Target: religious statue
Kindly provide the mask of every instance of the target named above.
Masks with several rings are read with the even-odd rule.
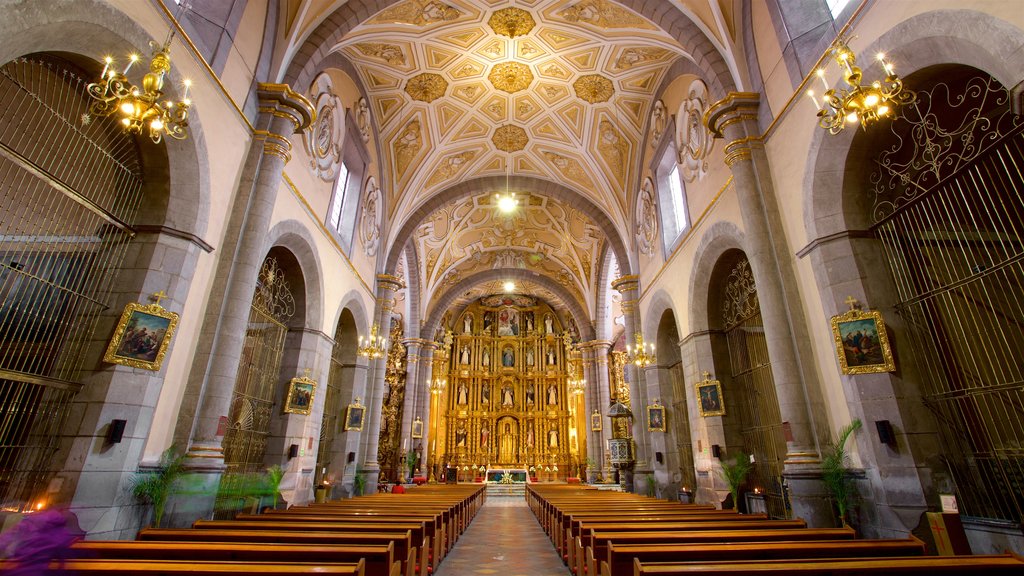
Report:
[[[514,352],[512,347],[507,347],[503,349],[502,356],[502,366],[507,368],[514,367],[515,360],[514,357]]]
[[[517,460],[515,452],[515,436],[512,431],[511,424],[506,422],[503,427],[499,443],[499,461],[504,464],[512,464]]]
[[[468,334],[472,333],[473,319],[472,314],[466,314],[464,317],[464,333]]]
[[[482,387],[481,396],[481,402],[484,404],[489,404],[490,387],[489,383],[484,383]]]
[[[553,384],[548,387],[547,392],[547,402],[549,405],[553,405],[557,404],[557,387]]]
[[[534,385],[530,384],[526,390],[526,402],[527,406],[531,406],[535,404],[535,396]]]
[[[460,357],[460,363],[464,365],[469,365],[470,361],[470,351],[468,345],[464,345],[461,350]]]
[[[534,428],[532,422],[528,425],[527,438],[526,443],[527,447],[532,449],[534,445]]]
[[[558,448],[558,432],[554,429],[550,429],[548,436],[548,444],[550,448]]]
[[[514,404],[514,395],[513,390],[511,385],[505,385],[502,390],[502,407],[512,407]]]
[[[465,383],[460,383],[457,394],[457,404],[462,405],[468,404],[468,388]]]
[[[526,355],[526,360],[527,366],[533,366],[534,364],[534,353],[532,348],[527,350]]]
[[[482,365],[485,367],[489,367],[490,363],[490,358],[489,349],[485,348],[484,349],[482,353]]]
[[[534,316],[532,312],[530,312],[525,314],[526,318],[526,325],[528,333],[532,333],[535,329],[534,322]]]
[[[552,318],[550,314],[546,314],[544,318],[545,334],[552,334],[554,330],[553,327],[553,322]]]
[[[461,427],[455,431],[455,445],[458,447],[465,447],[466,445],[467,434],[464,427]]]
[[[481,430],[480,444],[481,448],[486,447],[488,442],[489,435],[489,431],[485,423],[485,425]]]
[[[547,351],[547,365],[556,365],[556,356],[553,348],[549,348]]]

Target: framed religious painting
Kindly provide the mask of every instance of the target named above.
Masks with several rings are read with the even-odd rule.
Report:
[[[659,431],[663,432],[666,430],[665,417],[665,408],[656,401],[654,405],[646,407],[647,413],[648,431]]]
[[[103,358],[104,362],[117,364],[154,371],[159,371],[178,323],[179,315],[163,308],[158,301],[165,296],[157,296],[155,303],[147,305],[139,303],[130,303],[125,306]]]
[[[412,422],[412,428],[411,437],[414,439],[423,439],[423,421],[418,417]]]
[[[602,431],[602,416],[599,411],[595,410],[591,416],[591,431]]]
[[[837,355],[842,373],[849,375],[892,372],[896,369],[884,322],[879,311],[865,311],[857,309],[854,300],[850,309],[846,313],[831,317],[831,324]]]
[[[305,415],[309,414],[311,410],[316,386],[316,382],[311,379],[307,376],[297,377],[290,380],[288,386],[288,391],[284,407],[284,412],[289,413]]]
[[[723,416],[726,412],[725,410],[720,381],[711,379],[709,372],[704,372],[704,379],[696,384],[696,389],[699,413],[702,417],[717,416]]]
[[[360,399],[356,398],[355,402],[347,406],[344,421],[344,429],[347,431],[351,430],[358,431],[362,431],[365,414],[365,407],[360,404]]]

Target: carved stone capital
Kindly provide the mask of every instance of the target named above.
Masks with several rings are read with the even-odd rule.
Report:
[[[286,84],[264,83],[258,83],[257,90],[257,96],[259,100],[259,111],[289,120],[294,127],[294,133],[300,133],[309,127],[315,119],[315,110],[311,102],[304,96],[294,91]],[[286,133],[281,136],[288,136]]]
[[[705,124],[717,138],[725,138],[725,128],[746,120],[756,121],[760,98],[758,93],[748,92],[730,92],[727,96],[711,105],[705,114],[704,119]]]

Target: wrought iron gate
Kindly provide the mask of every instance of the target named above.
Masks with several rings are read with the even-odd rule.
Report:
[[[683,366],[681,360],[668,367],[664,373],[668,374],[673,392],[673,401],[670,412],[675,416],[669,420],[672,424],[679,454],[680,487],[685,487],[692,490],[696,485],[695,471],[687,405],[687,390],[683,374]]]
[[[331,362],[327,384],[324,408],[319,438],[318,450],[315,473],[315,486],[321,485],[326,476],[326,471],[331,463],[334,439],[339,433],[339,419],[342,375],[346,367],[342,359],[345,352],[342,345],[336,342],[332,350]]]
[[[730,357],[730,372],[735,390],[741,391],[730,401],[738,405],[744,447],[755,456],[755,464],[747,481],[751,487],[759,488],[764,494],[768,512],[772,518],[787,518],[788,513],[782,486],[782,473],[786,450],[777,398],[770,363],[756,288],[748,260],[744,257],[735,264],[727,279],[722,314]]]
[[[223,442],[225,461],[230,474],[241,474],[260,471],[264,468],[264,459],[276,388],[280,378],[280,372],[288,321],[294,313],[295,305],[288,283],[274,258],[268,257],[264,262],[259,273],[257,285],[250,310],[249,320],[229,415],[229,427]]]
[[[874,230],[882,241],[898,294],[896,309],[907,324],[926,406],[936,415],[945,446],[944,457],[957,486],[960,511],[967,515],[1024,522],[1024,258],[1024,121],[1010,110],[1010,93],[995,80],[976,71],[958,73],[943,73],[944,81],[918,92],[918,102],[906,108],[892,125],[870,180],[874,199]]]
[[[141,167],[136,142],[122,131],[115,120],[89,118],[86,83],[67,63],[54,57],[13,60],[0,68],[0,509],[20,510],[32,505],[46,488],[50,475],[50,461],[62,433],[71,400],[80,388],[80,369],[99,314],[108,308],[108,297],[133,234],[132,226],[142,197]]]

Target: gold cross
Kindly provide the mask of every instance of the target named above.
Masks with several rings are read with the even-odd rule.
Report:
[[[850,310],[854,310],[856,309],[858,304],[858,300],[857,300],[851,296],[848,296],[845,302],[850,308]]]
[[[309,379],[311,373],[311,369],[307,367],[303,369],[304,373],[304,377],[307,379]]]
[[[155,302],[156,305],[159,306],[162,299],[168,298],[168,295],[162,290],[158,291],[160,292],[155,293],[150,296],[150,300]]]
[[[710,377],[711,375],[709,371],[704,371],[703,373],[704,381],[710,381]]]

